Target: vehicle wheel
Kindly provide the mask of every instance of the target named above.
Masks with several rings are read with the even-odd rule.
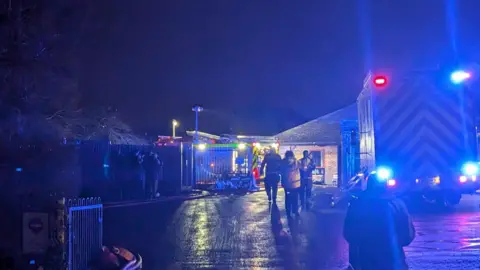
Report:
[[[435,201],[436,204],[441,207],[447,207],[449,203],[447,202],[449,201],[444,198],[446,197],[440,196],[436,198]]]
[[[409,195],[405,197],[405,202],[409,205],[416,207],[420,207],[434,203],[434,200],[433,200],[422,194],[412,193],[414,194],[409,194]]]
[[[453,206],[454,205],[458,205],[461,200],[462,196],[460,193],[452,192],[446,195],[446,200],[448,204]]]

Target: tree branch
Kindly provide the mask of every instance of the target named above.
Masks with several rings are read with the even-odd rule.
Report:
[[[56,112],[52,115],[46,118],[46,120],[50,120],[58,116],[63,112],[64,112],[64,110],[60,110]]]

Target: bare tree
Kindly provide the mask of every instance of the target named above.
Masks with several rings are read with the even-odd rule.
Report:
[[[118,116],[117,110],[108,107],[89,111],[89,114],[86,115],[83,122],[83,130],[78,133],[83,133],[82,138],[89,140],[90,139],[107,138],[113,144],[136,145],[143,145],[152,144],[152,142],[148,142],[145,138],[140,137],[133,134],[131,127],[121,120]]]
[[[84,111],[80,108],[81,95],[78,89],[76,72],[77,68],[77,45],[82,37],[82,33],[87,24],[90,8],[89,1],[73,0],[9,0],[0,5],[0,130],[2,139],[10,140],[14,137],[28,141],[32,139],[56,139],[64,137],[75,137],[83,125],[84,119]]]

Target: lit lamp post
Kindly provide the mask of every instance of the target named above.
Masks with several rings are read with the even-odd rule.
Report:
[[[175,140],[176,136],[176,128],[179,124],[176,120],[172,120],[172,125],[173,137]]]
[[[197,145],[199,141],[198,138],[198,116],[199,112],[203,111],[203,107],[202,107],[198,105],[194,105],[196,106],[192,107],[192,111],[196,112],[195,113],[195,142]]]

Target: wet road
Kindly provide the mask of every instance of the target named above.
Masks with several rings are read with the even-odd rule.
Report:
[[[169,269],[238,269],[345,269],[348,259],[348,247],[341,235],[344,215],[344,211],[340,209],[332,209],[328,207],[320,192],[316,192],[316,206],[313,212],[303,212],[297,221],[286,220],[281,202],[277,208],[270,208],[266,202],[264,192],[242,195],[218,196],[183,202],[172,202],[120,208],[105,209],[105,243],[122,245],[143,254],[146,270]],[[456,210],[440,213],[430,212],[413,214],[418,237],[406,251],[411,269],[480,269],[480,219],[479,210],[480,196],[467,196]],[[283,196],[278,199],[283,202]]]
[[[413,215],[417,233],[415,241],[406,249],[410,267],[413,269],[480,269],[480,195],[466,195],[462,200],[461,204],[453,210],[447,212],[414,213]]]

